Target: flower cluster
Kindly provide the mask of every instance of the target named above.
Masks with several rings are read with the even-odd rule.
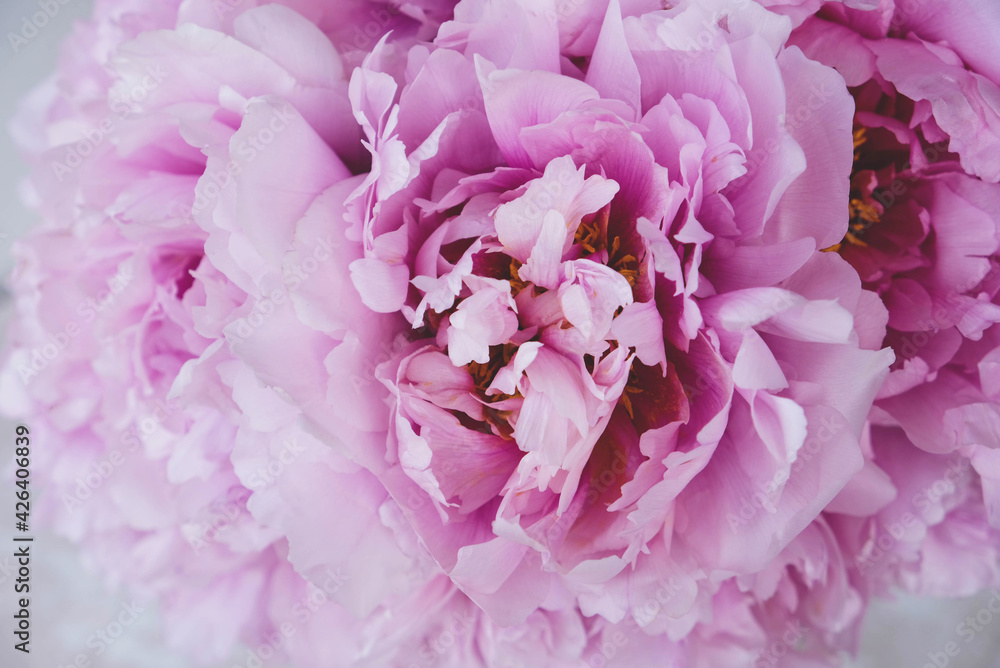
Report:
[[[1000,299],[1000,157],[1000,60],[990,36],[1000,17],[987,1],[880,3],[620,0],[281,0],[277,2],[98,0],[94,18],[68,41],[60,71],[25,101],[14,133],[34,171],[25,194],[46,222],[17,246],[16,313],[0,380],[5,411],[29,420],[35,429],[46,520],[110,577],[161,599],[168,641],[206,664],[234,657],[248,667],[278,657],[297,666],[835,666],[841,651],[856,651],[868,599],[900,586],[920,594],[969,595],[1000,581]]]

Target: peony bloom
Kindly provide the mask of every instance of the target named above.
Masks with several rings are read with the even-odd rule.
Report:
[[[318,137],[290,134],[274,144],[273,163],[242,161],[235,139],[217,161],[239,164],[231,193],[200,213],[210,259],[257,300],[259,316],[228,325],[229,346],[264,386],[273,387],[299,414],[298,421],[321,442],[334,444],[378,479],[434,565],[501,626],[523,624],[539,611],[578,606],[583,615],[639,627],[671,645],[712,620],[712,606],[753,608],[755,595],[720,580],[761,571],[805,529],[864,462],[858,438],[892,356],[878,347],[884,336],[885,310],[838,255],[818,252],[845,235],[853,105],[838,74],[783,46],[791,23],[752,5],[721,3],[727,22],[700,5],[625,14],[612,2],[587,47],[578,39],[568,53],[565,18],[512,3],[461,3],[432,43],[413,46],[403,59],[390,43],[379,44],[350,78],[351,104],[371,155],[371,172],[347,178]],[[306,555],[318,498],[289,477],[287,493],[267,506],[285,516],[292,562],[306,571],[327,557]],[[485,27],[499,6],[515,32],[500,39]],[[661,582],[674,587],[654,615],[643,612]],[[372,566],[373,587],[389,591],[392,582]],[[762,626],[742,657],[764,644],[769,630]],[[693,25],[707,32],[703,44],[684,39]],[[234,138],[251,137],[262,126],[245,123]],[[333,262],[313,255],[329,246]]]
[[[14,285],[19,310],[0,382],[8,411],[28,420],[47,449],[36,464],[49,489],[45,520],[81,545],[103,573],[162,599],[169,639],[203,662],[288,660],[297,666],[833,665],[838,650],[856,650],[866,600],[897,582],[921,593],[969,593],[996,580],[998,489],[993,368],[997,169],[988,143],[997,115],[991,61],[974,48],[947,47],[954,14],[897,18],[886,2],[786,2],[771,9],[741,0],[533,3],[510,0],[329,1],[148,3],[104,1],[70,44],[60,75],[30,98],[16,128],[35,171],[26,192],[47,223],[20,245]],[[961,551],[965,568],[951,576],[941,566]]]
[[[336,51],[327,40],[327,69],[306,85],[309,72],[292,72],[266,54],[288,54],[289,39],[329,40],[312,22],[278,4],[243,12],[235,21],[199,23],[210,3],[177,6],[100,2],[93,22],[80,27],[67,47],[61,73],[31,96],[18,120],[16,136],[34,168],[28,197],[45,216],[45,224],[17,246],[18,268],[12,281],[18,304],[1,381],[5,411],[29,422],[38,442],[35,480],[47,488],[36,518],[82,546],[83,555],[112,583],[122,583],[161,600],[168,642],[205,664],[225,660],[241,642],[259,657],[284,656],[303,666],[336,665],[385,665],[403,645],[377,641],[391,636],[372,614],[363,619],[342,605],[364,581],[342,561],[316,570],[311,584],[291,566],[281,524],[265,525],[247,511],[251,496],[277,487],[290,456],[338,467],[339,479],[358,491],[378,484],[365,473],[296,433],[275,435],[275,453],[248,464],[233,457],[250,428],[270,436],[270,423],[245,419],[239,406],[249,392],[242,363],[228,351],[222,328],[237,317],[249,296],[205,257],[208,234],[193,221],[200,206],[220,194],[199,190],[198,179],[208,174],[213,142],[225,143],[244,122],[237,96],[274,96],[285,104],[268,128],[274,133],[309,114],[349,162],[363,160],[349,129],[350,107]],[[398,597],[400,620],[407,600],[441,596],[443,610],[463,602],[430,574]],[[442,621],[422,619],[414,608],[407,642],[418,642]],[[393,531],[386,526],[380,547],[398,555]],[[199,65],[209,51],[230,56],[205,69]],[[286,32],[261,34],[262,24],[286,23]],[[338,128],[330,110],[339,104],[348,116]],[[282,629],[294,621],[297,634],[289,640]]]
[[[586,641],[582,615],[573,607],[535,613],[526,625],[499,629],[435,567],[375,477],[302,427],[299,410],[250,372],[229,347],[252,333],[268,305],[238,273],[223,274],[226,258],[209,243],[219,233],[205,213],[225,198],[237,168],[213,162],[230,147],[265,164],[279,143],[258,129],[313,143],[335,182],[367,168],[335,44],[347,61],[387,29],[404,42],[433,30],[436,7],[401,16],[395,8],[376,33],[362,39],[348,30],[387,15],[387,7],[357,5],[358,21],[344,25],[317,6],[242,8],[221,22],[209,3],[176,6],[105,2],[69,42],[60,75],[33,94],[18,119],[16,138],[35,169],[27,191],[46,223],[17,246],[18,267],[12,281],[18,307],[0,380],[6,413],[28,421],[38,444],[34,479],[47,490],[36,519],[80,545],[84,558],[106,578],[161,602],[167,641],[200,665],[234,658],[244,666],[283,660],[302,667],[411,665],[417,655],[421,665],[553,665],[552,659],[576,660]],[[286,277],[292,293],[344,243],[327,233]],[[328,57],[322,69],[308,72],[309,61],[280,60],[298,40]],[[208,52],[228,57],[203,68]],[[313,513],[292,515],[307,503]],[[263,30],[281,23],[286,31]]]
[[[872,13],[831,5],[803,23],[790,37],[808,56],[839,69],[856,100],[854,165],[851,178],[850,231],[834,249],[856,268],[866,288],[878,292],[889,313],[885,343],[893,348],[897,358],[871,412],[871,447],[864,472],[846,488],[831,510],[846,514],[834,522],[843,527],[848,553],[875,592],[896,583],[917,594],[968,595],[998,583],[997,556],[1000,551],[1000,460],[997,456],[998,408],[992,360],[1000,343],[997,264],[999,242],[1000,176],[996,162],[996,132],[1000,125],[1000,73],[985,55],[991,48],[975,37],[998,20],[994,6],[971,2],[950,3],[948,7],[905,6],[884,2]],[[962,560],[964,568],[941,568],[941,563]],[[869,498],[864,511],[858,512],[858,500]]]

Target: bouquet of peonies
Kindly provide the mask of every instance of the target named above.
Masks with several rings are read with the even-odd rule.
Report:
[[[856,650],[868,600],[895,591],[963,597],[1000,584],[1000,5],[991,0],[401,0],[97,0],[95,15],[68,40],[58,72],[25,100],[13,133],[34,171],[24,193],[46,222],[16,246],[15,313],[0,381],[4,410],[31,425],[44,522],[79,545],[84,558],[108,578],[159,597],[167,640],[198,664],[455,668],[827,666]]]

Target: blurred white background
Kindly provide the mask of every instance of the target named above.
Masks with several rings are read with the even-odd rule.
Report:
[[[77,562],[71,546],[50,535],[37,535],[32,551],[32,652],[29,657],[13,650],[13,593],[11,517],[0,521],[0,665],[4,668],[59,668],[73,666],[76,655],[85,654],[93,668],[180,668],[189,664],[163,648],[156,613],[151,604],[100,657],[93,636],[117,617],[122,605],[133,602],[128,592],[109,590]],[[994,594],[989,593],[968,600],[920,600],[909,598],[875,604],[870,614],[860,659],[846,664],[855,668],[946,668],[1000,668],[1000,615],[967,645],[955,630],[963,619],[980,611]],[[36,36],[14,53],[8,34],[20,33],[25,19],[39,11],[38,0],[2,0],[0,7],[0,92],[0,122],[0,232],[7,235],[0,243],[0,273],[6,278],[11,268],[10,244],[34,223],[34,216],[19,203],[18,185],[27,172],[16,153],[6,128],[20,98],[37,82],[49,74],[55,66],[61,39],[72,29],[73,22],[89,14],[93,0],[51,0],[60,10]],[[5,465],[11,454],[13,425],[0,422],[0,457]],[[13,489],[9,482],[0,482],[0,517],[13,506]],[[0,291],[0,337],[11,314],[8,294]],[[943,654],[948,641],[956,641],[961,651],[955,658]]]

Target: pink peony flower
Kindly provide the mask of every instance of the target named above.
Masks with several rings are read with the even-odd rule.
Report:
[[[30,421],[39,445],[38,476],[50,489],[42,514],[108,576],[162,600],[170,642],[204,662],[287,660],[298,666],[835,665],[838,651],[856,651],[866,602],[897,583],[923,595],[972,593],[997,580],[1000,461],[995,456],[996,216],[996,80],[990,47],[955,36],[988,34],[952,9],[915,13],[872,2],[755,4],[741,1],[525,3],[517,0],[177,3],[103,2],[69,44],[59,76],[31,96],[15,127],[35,171],[25,193],[47,223],[18,246],[17,315],[0,381],[6,411]]]
[[[17,137],[36,170],[28,191],[47,223],[18,245],[19,266],[13,280],[19,308],[0,380],[6,413],[28,420],[39,444],[36,480],[49,489],[37,519],[81,545],[84,557],[108,579],[160,600],[168,642],[202,664],[233,658],[245,665],[285,659],[299,666],[356,666],[419,665],[508,665],[518,657],[542,667],[561,656],[569,666],[585,645],[582,617],[575,608],[536,612],[526,626],[498,628],[433,565],[375,477],[299,426],[301,411],[259,380],[228,348],[256,324],[273,292],[259,300],[213,265],[212,235],[194,222],[229,193],[212,160],[231,146],[266,163],[270,141],[258,129],[300,138],[325,152],[334,179],[344,179],[361,150],[350,143],[350,123],[333,132],[329,104],[346,103],[346,82],[329,69],[306,87],[308,62],[270,60],[288,52],[289,40],[307,40],[333,58],[340,57],[321,41],[338,35],[336,23],[325,38],[313,23],[285,7],[245,8],[234,21],[218,23],[204,7],[187,2],[179,18],[168,8],[104,3],[68,46],[64,74],[32,96],[19,120]],[[292,292],[344,243],[328,235],[287,277]],[[401,30],[406,25],[432,25],[433,7],[416,21],[391,13],[396,32],[415,40],[421,29]],[[209,69],[197,65],[209,49],[230,55]],[[264,18],[286,24],[286,32],[259,33]],[[319,135],[324,132],[344,153],[334,153]],[[324,525],[336,539],[315,540]],[[307,503],[314,512],[293,515]],[[344,516],[345,504],[359,513]]]
[[[29,420],[38,441],[37,481],[48,488],[37,518],[82,546],[84,556],[112,583],[123,583],[162,601],[168,642],[205,664],[227,659],[241,641],[258,660],[277,654],[304,666],[326,665],[332,655],[343,665],[380,665],[436,629],[439,619],[424,620],[411,602],[412,628],[397,642],[375,615],[360,618],[338,603],[359,590],[365,578],[350,574],[346,560],[316,570],[312,585],[291,567],[281,524],[265,525],[247,511],[250,495],[276,487],[289,454],[336,468],[337,479],[357,492],[378,485],[370,476],[300,433],[276,434],[275,455],[247,462],[234,459],[242,440],[272,436],[270,422],[244,417],[239,406],[249,392],[246,369],[227,349],[222,330],[244,306],[248,296],[205,257],[207,235],[191,219],[204,195],[196,186],[212,160],[201,151],[216,141],[225,143],[244,122],[242,109],[224,101],[240,95],[283,95],[285,118],[304,126],[299,106],[351,154],[350,131],[331,131],[328,101],[339,99],[349,114],[345,79],[334,76],[307,86],[265,53],[283,54],[297,31],[315,42],[328,39],[301,15],[278,5],[249,10],[222,32],[190,21],[204,9],[189,2],[179,16],[166,8],[104,2],[68,45],[64,74],[32,96],[20,118],[18,139],[35,168],[31,195],[47,222],[17,247],[19,266],[13,281],[19,304],[1,381],[5,411]],[[430,575],[399,596],[399,621],[409,600],[426,601],[433,595],[463,603]],[[231,55],[193,78],[199,60],[208,50]],[[288,31],[261,35],[258,21],[266,16],[286,22]],[[391,530],[384,527],[381,548],[399,555]],[[293,622],[298,634],[290,639],[283,628]],[[377,520],[378,504],[365,510]]]
[[[958,3],[936,10],[883,3],[879,12],[862,12],[831,6],[803,23],[790,38],[811,57],[839,69],[857,102],[850,231],[836,249],[856,268],[866,287],[879,293],[889,312],[885,344],[892,346],[897,358],[872,410],[872,449],[863,473],[843,491],[833,509],[854,517],[840,521],[856,567],[878,592],[895,583],[919,594],[968,595],[998,583],[997,556],[1000,552],[996,399],[991,361],[1000,339],[996,276],[1000,201],[1000,174],[996,167],[996,128],[1000,126],[996,69],[977,46],[976,35],[997,20],[993,8],[977,3]],[[858,500],[865,497],[882,499],[864,513],[857,513]],[[964,560],[962,569],[939,567],[946,560]]]
[[[379,45],[350,79],[351,103],[372,155],[371,173],[345,180],[318,139],[292,138],[274,145],[279,171],[257,162],[244,166],[233,141],[219,160],[239,163],[232,196],[201,213],[210,258],[256,299],[261,317],[229,324],[229,344],[263,385],[276,388],[320,442],[334,443],[380,481],[436,567],[500,625],[522,624],[540,609],[577,605],[584,616],[640,627],[670,645],[704,627],[705,647],[712,645],[713,605],[757,609],[759,598],[721,580],[762,570],[806,528],[864,462],[857,438],[892,356],[877,345],[884,337],[884,309],[842,259],[819,251],[845,234],[853,106],[838,74],[783,46],[790,24],[753,6],[732,5],[725,27],[698,5],[623,17],[616,3],[609,7],[591,47],[559,61],[565,26],[517,3],[503,4],[522,49],[482,29],[489,8],[465,2],[432,44],[414,46],[401,63],[390,45]],[[305,557],[316,494],[293,495],[267,505],[289,518],[290,559],[304,570],[329,557]],[[738,650],[751,659],[767,642],[770,622],[756,622],[756,636]],[[657,614],[642,613],[660,582],[676,584]],[[692,24],[710,31],[706,46],[681,40]],[[390,589],[389,564],[371,568],[375,588]],[[671,650],[691,657],[693,639]],[[329,263],[313,253],[334,248]]]

